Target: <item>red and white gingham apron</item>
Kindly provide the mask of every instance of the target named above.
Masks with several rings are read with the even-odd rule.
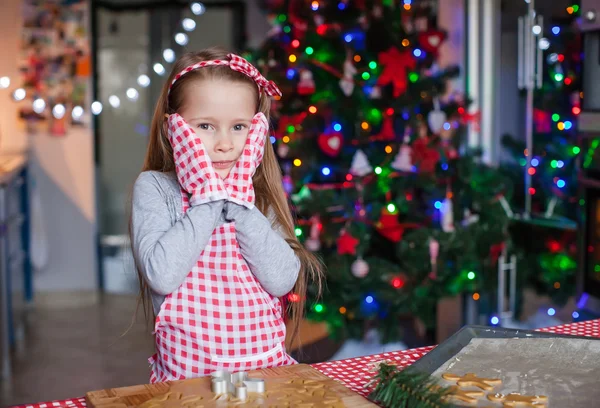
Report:
[[[151,364],[150,383],[206,376],[217,370],[226,370],[231,372],[244,371],[293,364],[297,363],[285,351],[286,328],[282,314],[282,306],[279,299],[267,293],[251,272],[240,252],[234,222],[229,222],[217,227],[214,231],[208,244],[181,286],[174,292],[166,296],[155,322],[156,354],[148,360]],[[188,194],[182,190],[184,214],[189,207]]]

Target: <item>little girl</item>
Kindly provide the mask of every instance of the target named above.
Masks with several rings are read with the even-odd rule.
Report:
[[[151,298],[155,319],[154,330],[157,352],[151,359],[151,383],[209,375],[216,370],[244,371],[296,363],[285,350],[286,329],[282,304],[279,299],[293,290],[300,301],[289,304],[295,332],[302,317],[308,277],[321,281],[321,263],[296,240],[292,219],[281,183],[281,173],[272,146],[268,141],[270,97],[281,94],[276,85],[266,79],[245,59],[218,49],[185,54],[177,60],[157,102],[143,171],[135,183],[132,204],[131,238],[145,306]]]

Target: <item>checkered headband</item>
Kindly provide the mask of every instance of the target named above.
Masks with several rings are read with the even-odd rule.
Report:
[[[169,93],[177,80],[191,71],[208,66],[220,66],[218,65],[228,66],[233,70],[243,74],[255,81],[259,88],[264,90],[269,96],[281,96],[282,94],[280,90],[274,82],[266,79],[253,65],[243,58],[237,55],[229,53],[228,55],[228,59],[220,60],[213,60],[203,61],[189,66],[176,75],[169,88]]]

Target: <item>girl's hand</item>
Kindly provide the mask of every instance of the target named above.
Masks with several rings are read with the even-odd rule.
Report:
[[[194,131],[180,115],[176,113],[169,116],[168,121],[168,137],[173,150],[173,156],[178,180],[181,186],[191,195],[190,204],[195,205],[227,198],[227,192],[221,178],[217,175],[201,140]]]
[[[251,208],[254,206],[255,198],[252,178],[257,168],[260,164],[263,158],[264,150],[269,127],[268,122],[264,114],[259,112],[253,118],[250,127],[247,139],[246,144],[240,157],[225,180],[225,187],[229,196],[229,200],[238,204]]]

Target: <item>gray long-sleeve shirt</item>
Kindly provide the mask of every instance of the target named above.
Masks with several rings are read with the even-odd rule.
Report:
[[[206,246],[215,228],[228,221],[235,221],[237,236],[241,252],[254,275],[266,291],[274,296],[283,296],[292,289],[296,281],[300,266],[299,260],[284,238],[276,223],[268,219],[255,207],[251,209],[223,200],[190,207],[184,215],[179,184],[174,173],[165,173],[150,171],[141,173],[134,185],[132,205],[132,243],[134,255],[143,275],[152,291],[152,301],[154,310],[157,315],[165,297],[179,288]],[[270,214],[269,218],[274,219],[274,215]]]

